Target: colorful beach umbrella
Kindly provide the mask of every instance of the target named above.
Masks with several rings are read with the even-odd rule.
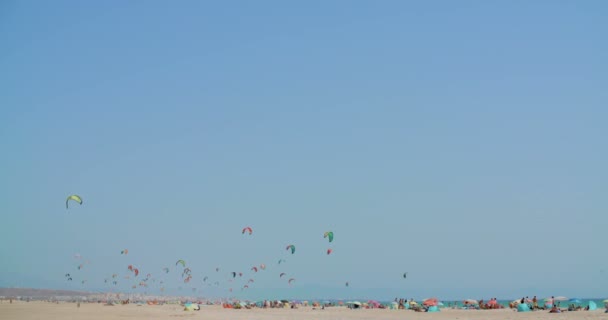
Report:
[[[423,303],[424,306],[436,306],[438,305],[438,301],[437,298],[429,298],[424,300]]]

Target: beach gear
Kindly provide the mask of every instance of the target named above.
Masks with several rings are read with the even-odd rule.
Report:
[[[430,306],[427,311],[428,312],[439,312],[440,310],[438,306]]]
[[[438,300],[439,299],[435,298],[424,299],[423,304],[425,306],[429,306],[429,307],[433,306],[437,306],[438,304]]]
[[[519,305],[518,303],[517,310],[519,312],[526,312],[531,311],[529,305],[525,303],[520,303]]]
[[[198,304],[190,303],[186,303],[184,306],[184,311],[196,311],[200,310],[200,306]]]
[[[588,305],[589,309],[587,310],[592,311],[597,309],[597,306],[595,302],[593,301],[589,301]]]

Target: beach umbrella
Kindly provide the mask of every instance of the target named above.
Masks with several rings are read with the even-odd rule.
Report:
[[[380,303],[378,301],[374,300],[369,300],[368,303],[370,305],[374,307],[374,308],[378,308],[380,305]]]
[[[423,303],[424,306],[436,306],[438,305],[438,301],[437,298],[431,298],[424,300]]]
[[[478,301],[473,299],[466,299],[464,302],[467,304],[478,304]]]
[[[608,299],[607,299],[602,302],[607,303],[608,303]]]
[[[568,300],[570,302],[580,304],[582,301],[580,299],[576,298],[572,298]]]
[[[567,297],[561,296],[557,296],[559,297],[555,297],[554,300],[557,301],[567,301],[568,299]]]

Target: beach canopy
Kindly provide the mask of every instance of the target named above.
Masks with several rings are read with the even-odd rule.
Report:
[[[436,306],[430,306],[427,310],[427,312],[438,312],[441,310],[437,307],[439,306],[434,305]]]
[[[438,300],[439,299],[435,298],[424,299],[423,304],[425,306],[437,306],[438,304]]]
[[[525,303],[520,303],[519,305],[518,303],[517,310],[519,312],[526,312],[531,311],[529,305]]]
[[[478,304],[478,301],[473,299],[467,299],[463,302],[466,304]]]
[[[557,296],[553,298],[552,297],[548,297],[543,300],[545,301],[552,301],[550,300],[559,301],[568,301],[568,298],[563,296]]]
[[[379,308],[381,304],[379,304],[381,303],[375,300],[369,300],[367,303],[375,308]]]
[[[184,311],[189,311],[200,310],[200,306],[198,304],[192,303],[186,303],[184,306]]]
[[[592,311],[597,309],[597,306],[595,302],[593,301],[589,301],[588,305],[589,309],[587,310]]]
[[[568,300],[569,302],[574,303],[581,303],[582,301],[580,299],[576,298],[572,298]]]

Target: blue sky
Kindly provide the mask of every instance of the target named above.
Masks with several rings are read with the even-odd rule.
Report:
[[[107,1],[98,3],[71,1],[3,1],[0,5],[0,143],[3,151],[0,160],[0,286],[105,289],[103,279],[115,272],[125,276],[128,263],[156,276],[165,265],[173,268],[164,281],[168,291],[196,287],[202,295],[226,295],[230,286],[238,297],[286,296],[394,296],[451,298],[530,295],[607,296],[608,262],[603,254],[608,238],[607,192],[608,123],[607,4],[602,1],[462,1],[397,1],[217,2]],[[248,291],[239,291],[245,278],[228,284],[228,271],[241,271],[257,280]],[[174,263],[184,258],[193,272],[192,284],[183,284]],[[85,204],[65,210],[65,197],[75,193],[82,196]],[[219,289],[206,287],[201,281],[204,275],[223,283]],[[277,275],[281,271],[298,280],[290,287]],[[69,272],[87,285],[64,282],[63,275]],[[267,263],[268,269],[250,276],[250,266]],[[75,253],[91,262],[79,273]],[[322,232],[334,230],[335,242],[328,244]],[[252,237],[240,234],[245,225],[254,228]],[[293,256],[284,251],[287,244],[298,246]],[[126,290],[133,280],[122,279],[120,288]]]

